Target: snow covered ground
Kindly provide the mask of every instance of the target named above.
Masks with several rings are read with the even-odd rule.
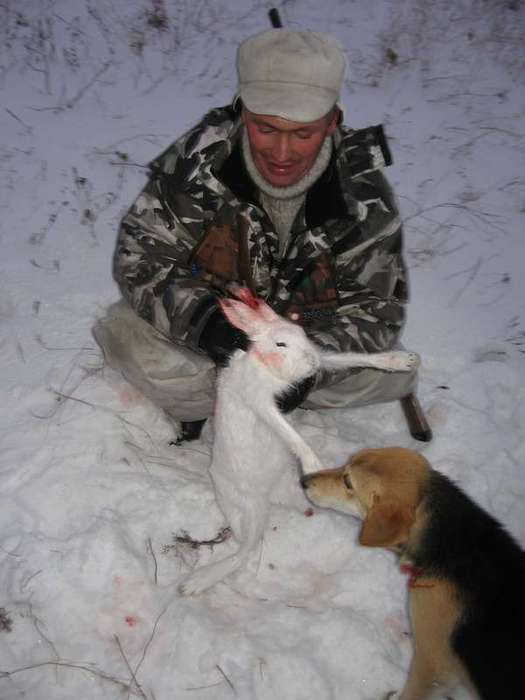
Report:
[[[119,219],[145,181],[145,164],[214,105],[227,104],[235,90],[234,56],[238,42],[267,26],[270,3],[262,0],[2,0],[0,7],[0,364],[0,700],[53,700],[125,698],[215,700],[377,700],[402,685],[412,651],[405,608],[406,583],[389,552],[361,549],[356,543],[357,526],[350,518],[317,509],[307,518],[302,507],[274,509],[256,568],[198,598],[177,596],[176,584],[191,567],[232,549],[231,542],[195,549],[173,541],[184,530],[197,539],[212,539],[224,525],[207,473],[213,431],[208,424],[200,441],[183,448],[168,446],[172,435],[164,416],[104,364],[89,331],[94,320],[118,296],[109,268]],[[429,445],[412,441],[397,403],[350,411],[296,412],[292,420],[328,466],[336,466],[359,447],[397,444],[416,448],[502,521],[525,545],[525,303],[524,174],[525,92],[523,84],[525,16],[523,5],[511,0],[375,0],[283,0],[280,10],[286,25],[332,32],[345,44],[353,71],[345,90],[346,122],[356,127],[384,122],[396,164],[386,172],[397,193],[406,223],[406,254],[410,269],[412,298],[404,343],[424,356],[419,394],[436,436]]]

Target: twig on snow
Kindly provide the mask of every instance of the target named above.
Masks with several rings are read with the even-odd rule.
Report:
[[[49,390],[56,395],[57,399],[74,401],[98,410],[110,413],[123,423],[129,426],[141,430],[152,442],[151,436],[142,426],[127,420],[110,409],[104,406],[98,405],[76,397],[66,394],[54,389]]]
[[[214,538],[207,540],[195,540],[185,531],[181,529],[180,534],[174,536],[174,544],[170,545],[164,545],[162,549],[164,554],[168,553],[171,549],[175,549],[180,545],[187,545],[192,549],[197,549],[203,546],[208,546],[212,548],[216,545],[228,540],[232,535],[231,527],[225,527],[220,530],[218,534]]]
[[[217,663],[216,665],[217,670],[221,673],[221,674],[231,689],[234,695],[236,695],[237,694],[235,688],[233,684],[225,673],[222,669]]]
[[[114,639],[118,647],[120,653],[131,675],[132,680],[137,690],[139,695],[146,700],[148,699],[145,693],[136,678],[135,673],[131,667],[126,655],[125,654],[120,641],[118,635],[114,635]],[[128,684],[128,697],[130,696],[132,684]]]
[[[46,635],[43,631],[41,627],[41,620],[39,620],[33,611],[33,607],[31,603],[29,603],[29,615],[33,622],[35,628],[37,632],[40,636],[49,646],[54,654],[57,661],[59,662],[60,656],[54,644]],[[58,674],[58,669],[55,669],[57,676]]]
[[[29,108],[35,111],[60,111],[73,108],[75,105],[101,76],[113,65],[113,61],[107,61],[92,77],[83,87],[79,89],[75,95],[70,99],[60,104],[50,107],[37,108],[35,107]]]
[[[214,688],[222,685],[223,681],[220,682],[208,685],[202,686],[189,687],[185,687],[184,690],[189,692],[194,691],[208,689]]]
[[[483,264],[487,262],[483,256],[479,256],[476,262],[468,269],[451,274],[445,279],[451,279],[463,274],[468,273],[467,279],[464,284],[452,297],[448,304],[449,308],[455,306],[465,291],[477,276],[479,271]],[[491,256],[490,260],[494,256]]]
[[[98,670],[82,664],[73,663],[55,660],[50,660],[21,667],[8,671],[4,671],[0,669],[0,678],[6,678],[25,671],[50,666],[69,668],[84,671],[115,684],[126,690],[130,689],[133,694],[138,695],[137,691],[130,687],[129,683],[120,680],[116,678]]]
[[[65,400],[69,400],[74,401],[93,408],[96,408],[96,405],[92,403],[82,399],[66,394],[54,389],[51,389],[51,392],[55,394],[59,398]]]
[[[29,575],[21,584],[20,588],[23,592],[31,580],[37,576],[42,573],[42,569],[39,570]]]
[[[160,612],[155,621],[151,634],[149,638],[144,646],[141,657],[135,667],[135,669],[132,669],[123,649],[118,635],[114,635],[114,638],[120,653],[131,675],[134,684],[141,697],[145,700],[148,700],[145,692],[137,679],[138,672],[146,657],[149,647],[155,636],[160,619],[165,613],[167,608],[166,608]],[[131,683],[128,687],[128,698],[131,692]]]
[[[147,654],[150,645],[156,633],[157,628],[161,618],[166,612],[167,608],[166,608],[160,612],[155,621],[150,637],[144,646],[142,655],[140,659],[135,668],[135,674],[137,674]]]
[[[5,108],[5,110],[11,117],[17,121],[23,126],[26,131],[26,133],[31,134],[33,133],[33,128],[25,123],[22,119],[8,108]]]
[[[152,541],[150,537],[148,537],[147,541],[148,549],[153,559],[154,563],[154,582],[156,586],[158,583],[158,564],[153,548]]]
[[[109,161],[109,165],[123,167],[121,166],[134,167],[144,170],[149,170],[149,166],[134,162],[133,162],[111,161]]]

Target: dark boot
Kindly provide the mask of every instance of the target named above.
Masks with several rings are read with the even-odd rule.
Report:
[[[203,420],[191,421],[181,421],[181,433],[177,440],[169,442],[169,444],[179,446],[184,442],[188,442],[196,440],[200,437],[203,427],[207,419],[201,419]]]
[[[400,400],[403,411],[407,421],[410,433],[414,439],[425,442],[432,441],[432,431],[427,421],[422,408],[415,394],[411,393]]]

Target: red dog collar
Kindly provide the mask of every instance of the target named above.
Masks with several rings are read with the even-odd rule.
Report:
[[[424,570],[420,568],[410,564],[400,564],[400,570],[401,572],[408,575],[408,588],[429,588],[434,587],[434,584],[428,583],[430,584],[419,583],[418,580],[421,576],[424,576]]]

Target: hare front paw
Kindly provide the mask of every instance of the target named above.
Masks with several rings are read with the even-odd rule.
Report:
[[[384,369],[393,372],[406,372],[415,370],[420,364],[420,358],[418,353],[397,351],[399,352],[385,353],[384,356],[385,362]]]
[[[303,455],[300,459],[303,473],[308,474],[314,472],[321,471],[324,469],[324,465],[320,461],[318,457],[313,452],[307,455]]]

